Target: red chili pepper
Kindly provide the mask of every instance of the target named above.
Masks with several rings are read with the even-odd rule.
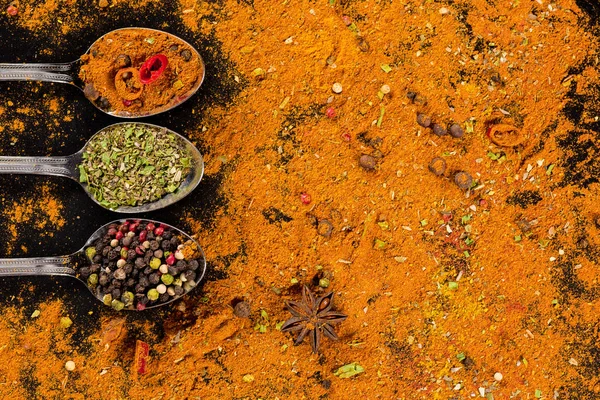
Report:
[[[168,60],[166,56],[162,54],[158,54],[151,57],[147,59],[141,67],[139,71],[140,77],[140,82],[144,84],[148,84],[153,82],[159,78],[162,74],[166,68],[168,64]]]

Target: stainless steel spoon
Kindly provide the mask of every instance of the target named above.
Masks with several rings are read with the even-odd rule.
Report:
[[[22,64],[4,63],[0,63],[0,81],[41,81],[61,83],[66,83],[77,87],[86,93],[84,90],[84,83],[79,77],[79,73],[83,63],[81,58],[72,62],[66,63],[26,63]],[[202,68],[201,74],[193,87],[184,95],[178,97],[165,105],[149,111],[140,112],[124,111],[107,111],[103,109],[92,99],[88,98],[98,109],[106,113],[117,117],[126,118],[136,118],[154,115],[167,111],[177,106],[185,101],[197,91],[203,82],[205,74],[205,68],[202,58],[196,49],[186,41],[172,34],[162,31],[146,28],[130,27],[114,30],[102,36],[92,44],[85,54],[89,54],[95,43],[99,42],[108,35],[119,31],[136,29],[140,30],[158,32],[167,35],[195,54],[199,58]]]
[[[94,135],[79,152],[69,156],[59,157],[40,157],[0,156],[0,174],[29,174],[58,176],[70,178],[80,183],[86,192],[97,204],[112,211],[122,213],[139,213],[157,210],[168,206],[178,201],[188,195],[196,188],[203,176],[204,167],[202,155],[192,143],[177,133],[166,128],[146,123],[132,122],[125,122],[111,125],[101,130]],[[191,170],[176,191],[165,196],[156,201],[134,206],[121,206],[113,210],[103,205],[90,193],[87,183],[81,183],[78,165],[82,162],[82,156],[90,142],[98,135],[108,129],[120,125],[131,125],[152,127],[165,130],[175,135],[191,156]]]
[[[99,301],[103,301],[99,291],[95,291],[80,275],[81,268],[90,266],[91,262],[84,252],[87,248],[94,245],[96,241],[107,233],[111,226],[115,224],[120,225],[127,221],[133,222],[133,220],[115,220],[101,227],[92,235],[80,250],[70,255],[49,257],[21,258],[12,258],[0,259],[0,276],[70,276],[84,283],[92,293]],[[170,225],[151,220],[136,220],[146,224],[150,222],[157,226],[163,226],[165,231],[169,231],[179,236],[186,246],[191,246],[193,250],[193,259],[198,262],[198,268],[194,271],[196,276],[193,281],[193,285],[188,281],[186,286],[187,290],[180,295],[170,296],[168,301],[151,304],[138,308],[131,306],[123,309],[130,310],[139,310],[152,308],[168,304],[191,292],[202,280],[206,271],[206,262],[204,252],[196,240],[180,230]]]

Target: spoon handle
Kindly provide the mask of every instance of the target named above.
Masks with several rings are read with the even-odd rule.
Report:
[[[73,179],[77,179],[74,172],[75,168],[74,164],[73,157],[69,156],[63,157],[36,157],[0,156],[0,174],[27,174],[46,175],[66,177]]]
[[[20,81],[29,80],[53,82],[64,83],[74,83],[74,78],[70,73],[73,69],[73,63],[56,63],[22,64],[0,63],[0,81]]]
[[[19,258],[0,259],[0,276],[21,276],[44,275],[62,275],[75,276],[75,270],[69,266],[71,262],[71,258],[68,256],[58,256],[54,257]]]

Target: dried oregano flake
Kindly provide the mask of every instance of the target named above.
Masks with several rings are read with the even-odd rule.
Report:
[[[135,206],[155,201],[177,190],[191,169],[191,156],[187,151],[185,146],[176,135],[163,128],[132,123],[113,126],[96,135],[85,148],[82,161],[79,167],[81,183],[88,183],[88,189],[101,205],[113,209],[123,206]]]

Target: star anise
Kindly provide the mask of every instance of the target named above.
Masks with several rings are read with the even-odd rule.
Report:
[[[332,310],[333,292],[330,292],[317,299],[307,286],[303,286],[302,302],[290,301],[286,302],[286,306],[292,317],[286,321],[281,328],[281,332],[289,332],[300,331],[294,345],[301,344],[308,333],[313,353],[317,353],[320,343],[322,334],[333,340],[338,340],[332,324],[340,323],[346,319],[347,315]]]

